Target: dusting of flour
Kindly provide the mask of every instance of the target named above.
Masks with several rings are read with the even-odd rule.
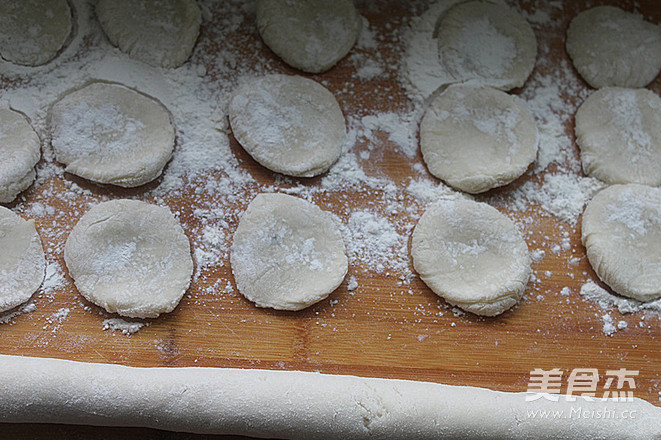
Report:
[[[190,61],[177,69],[160,69],[129,58],[107,42],[86,0],[72,0],[78,22],[73,40],[54,62],[32,70],[0,61],[0,76],[9,79],[0,97],[0,107],[12,108],[27,115],[43,141],[43,159],[38,166],[36,184],[28,197],[21,197],[12,209],[24,216],[38,221],[48,261],[46,281],[39,294],[21,310],[27,313],[75,291],[61,259],[64,244],[72,224],[94,204],[117,197],[112,192],[69,177],[53,157],[48,126],[48,107],[67,92],[93,80],[116,81],[161,101],[172,114],[177,137],[173,156],[159,180],[127,195],[171,207],[189,236],[195,261],[194,286],[186,296],[190,301],[203,305],[212,317],[223,318],[214,308],[220,298],[238,298],[230,276],[218,278],[217,271],[229,274],[229,248],[234,228],[250,200],[258,193],[278,191],[304,198],[337,215],[351,260],[346,286],[350,298],[330,299],[330,314],[342,307],[344,301],[360,297],[369,277],[388,277],[401,294],[412,295],[413,272],[407,244],[412,230],[426,206],[442,200],[469,196],[456,192],[428,173],[419,155],[418,126],[426,104],[437,89],[452,80],[439,59],[438,42],[432,35],[439,15],[458,0],[440,0],[427,6],[418,1],[409,4],[411,17],[379,29],[364,18],[358,43],[346,61],[353,66],[353,74],[331,90],[337,96],[347,121],[347,141],[339,161],[325,174],[313,181],[249,172],[239,147],[232,144],[226,115],[229,98],[238,85],[261,74],[283,72],[281,64],[263,47],[253,20],[255,1],[199,1],[204,18],[201,35]],[[581,174],[578,152],[570,135],[572,116],[588,92],[566,61],[551,63],[553,47],[540,37],[537,67],[524,87],[516,92],[535,116],[540,136],[538,155],[525,183],[514,183],[505,190],[475,197],[519,218],[517,225],[527,238],[537,267],[542,268],[545,258],[560,256],[568,261],[566,276],[573,276],[580,244],[569,241],[569,229],[574,232],[585,204],[603,184]],[[536,13],[528,17],[538,36],[563,32],[553,19],[558,2],[537,2]],[[561,221],[555,236],[533,238],[535,219],[529,213],[538,210]],[[145,325],[105,316],[101,328],[128,335],[139,331]],[[385,154],[411,173],[407,177],[395,176],[378,166]],[[533,275],[531,296],[548,294],[536,290],[540,280],[556,276],[540,268]],[[441,300],[435,306],[415,308],[416,317],[441,316]],[[74,313],[48,314],[51,329],[66,322]],[[607,330],[625,328],[618,322],[600,318]],[[572,299],[571,289],[560,285],[557,290],[562,298]],[[377,95],[377,106],[366,104],[361,95]],[[366,3],[360,7],[378,12],[387,6]],[[583,294],[584,298],[600,303],[595,295]],[[132,249],[117,249],[120,258]],[[655,310],[642,304],[638,310]],[[1,322],[22,318],[2,317]],[[315,79],[326,86],[322,76]],[[300,258],[312,257],[302,251]]]

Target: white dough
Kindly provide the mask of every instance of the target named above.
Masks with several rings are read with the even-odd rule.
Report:
[[[243,148],[260,164],[273,171],[288,175],[300,177],[311,177],[325,172],[339,159],[346,136],[344,116],[334,96],[324,87],[312,80],[303,77],[274,74],[254,79],[239,88],[234,94],[229,107],[229,119],[234,135]]]
[[[65,95],[51,109],[50,120],[53,146],[57,160],[66,165],[66,171],[96,182],[127,187],[140,186],[157,178],[170,158],[174,147],[175,133],[169,112],[159,101],[118,84],[95,82]]]
[[[476,87],[468,85],[451,85],[431,102],[422,120],[420,130],[420,141],[423,157],[431,174],[443,180],[453,187],[471,193],[480,193],[509,183],[523,174],[536,157],[538,142],[538,132],[532,115],[520,99],[489,87]]]
[[[52,60],[64,46],[72,32],[72,14],[68,2],[64,0],[0,0],[0,56],[6,60],[20,65],[35,66],[44,64]]]
[[[442,201],[428,208],[419,221],[413,233],[411,251],[414,266],[421,278],[433,291],[451,304],[478,315],[495,316],[514,306],[522,297],[531,272],[531,262],[526,242],[512,221],[488,204],[461,199]]]
[[[193,271],[193,263],[190,251],[190,243],[183,230],[168,208],[133,200],[115,200],[97,205],[83,215],[73,229],[67,240],[64,251],[65,262],[78,290],[85,298],[109,312],[129,317],[150,318],[172,311],[177,305],[190,284]]]
[[[131,57],[151,65],[172,68],[180,67],[190,56],[198,36],[201,22],[201,12],[195,0],[99,0],[95,10],[102,27],[112,44],[118,47]]]
[[[348,261],[340,231],[330,215],[311,203],[293,196],[275,193],[257,195],[243,214],[233,238],[230,258],[232,270],[239,291],[258,306],[284,310],[300,310],[324,299],[340,285],[348,271]]]
[[[642,17],[612,6],[598,6],[582,12],[573,19],[567,31],[566,47],[575,67],[585,81],[595,88],[610,86],[630,87],[634,88],[643,87],[653,81],[661,69],[661,28],[654,24],[644,21]]]
[[[45,258],[42,244],[33,220],[24,220],[12,211],[0,206],[0,313],[9,310],[29,300],[41,285],[45,275]]]
[[[586,248],[589,261],[598,276],[617,293],[642,301],[650,301],[661,297],[661,189],[638,184],[612,185],[601,191],[588,203],[582,219],[582,240]]]
[[[285,62],[291,66],[310,73],[320,73],[328,70],[347,54],[354,45],[360,29],[360,18],[351,0],[260,0],[257,7],[257,21],[260,34],[266,45]]]
[[[537,44],[535,36],[529,24],[521,14],[507,6],[484,1],[469,1],[459,3],[445,11],[439,19],[437,31],[440,58],[443,65],[457,81],[475,80],[482,84],[505,90],[522,86],[534,68],[537,51]]]
[[[17,112],[5,109],[0,109],[0,203],[11,203],[19,193],[28,188],[35,179],[35,172],[34,168],[40,158],[40,139],[25,117]]]
[[[143,427],[208,434],[244,435],[252,437],[316,440],[342,439],[353,440],[436,440],[445,439],[520,440],[648,440],[661,438],[661,409],[636,397],[628,403],[579,398],[572,403],[560,395],[557,403],[541,398],[531,401],[528,393],[506,393],[481,388],[445,385],[436,383],[312,373],[312,372],[222,368],[138,368],[107,364],[95,364],[52,359],[0,355],[0,421],[7,423],[59,423]],[[541,412],[569,415],[565,417],[530,417]]]
[[[596,91],[579,107],[575,119],[575,128],[577,143],[581,151],[581,160],[585,173],[608,183],[638,183],[656,186],[661,185],[661,98],[655,93],[646,89],[631,89],[606,87]]]

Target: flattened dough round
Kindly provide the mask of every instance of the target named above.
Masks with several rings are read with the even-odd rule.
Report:
[[[421,217],[413,232],[411,250],[414,267],[424,282],[437,294],[450,303],[472,313],[487,316],[495,316],[515,305],[522,297],[530,275],[531,262],[526,242],[512,221],[489,205],[464,199],[443,201],[431,206]]]
[[[127,187],[140,186],[157,178],[170,158],[174,147],[175,133],[169,112],[161,103],[152,98],[118,84],[97,82],[69,93],[55,103],[51,110],[52,143],[57,160],[66,165],[66,171],[96,182]]]
[[[42,283],[45,275],[45,257],[40,238],[36,230],[33,219],[26,221],[10,210],[0,206],[0,313],[9,310],[29,300],[32,295],[37,291]]]
[[[131,57],[151,65],[172,68],[180,67],[190,56],[198,36],[201,22],[201,12],[195,0],[99,0],[95,10],[102,27],[112,44],[116,46]]]
[[[612,185],[599,192],[588,204],[583,215],[582,224],[582,241],[586,248],[589,262],[599,277],[617,293],[642,301],[650,301],[661,297],[661,189],[638,184]]]
[[[631,89],[606,87],[596,91],[579,107],[575,119],[575,128],[577,143],[581,151],[581,161],[585,173],[610,184],[621,183],[639,183],[654,186],[661,186],[661,98],[652,91],[645,89]]]
[[[35,172],[34,168],[40,158],[40,139],[25,117],[17,112],[0,108],[0,203],[11,203],[19,193],[28,188],[35,179]]]
[[[266,45],[285,62],[291,66],[309,73],[320,73],[329,69],[347,54],[354,45],[360,29],[360,18],[351,0],[261,0],[257,7],[257,23],[260,34]]]
[[[68,2],[64,0],[0,0],[0,55],[6,60],[20,65],[35,66],[44,64],[52,60],[64,46],[72,31],[72,14]]]
[[[85,298],[109,312],[136,318],[150,318],[172,311],[177,305],[190,284],[193,268],[189,241],[180,225],[168,208],[133,200],[114,200],[97,205],[83,215],[73,229],[67,240],[64,251],[65,262],[78,290]]]
[[[450,74],[458,81],[476,80],[480,83],[504,90],[522,86],[534,68],[537,51],[537,42],[531,27],[522,15],[509,7],[484,1],[460,2],[449,9],[440,17],[436,33],[438,40],[441,63],[445,66]]]
[[[452,85],[432,101],[421,122],[420,135],[421,149],[425,163],[432,174],[458,189],[471,193],[480,193],[509,183],[523,174],[536,157],[538,142],[538,132],[533,117],[520,99],[489,87],[477,87],[466,85]]]
[[[276,193],[257,195],[243,214],[233,238],[230,258],[232,270],[239,291],[248,299],[260,307],[269,307],[281,310],[300,310],[324,299],[341,284],[348,270],[348,261],[340,232],[330,215],[311,203],[296,197]]]
[[[599,88],[609,86],[615,86],[636,88],[643,87],[653,81],[661,69],[661,27],[645,21],[639,16],[612,6],[598,6],[582,12],[573,19],[567,31],[566,49],[579,73],[592,87]]]
[[[303,77],[274,74],[257,78],[243,85],[235,92],[229,106],[229,119],[234,135],[245,150],[260,164],[273,171],[288,175],[300,177],[311,177],[325,172],[339,158],[346,135],[344,117],[335,97],[325,88],[314,81]]]

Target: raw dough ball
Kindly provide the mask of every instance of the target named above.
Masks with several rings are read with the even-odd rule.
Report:
[[[40,158],[40,142],[39,138],[25,117],[16,112],[0,108],[0,203],[11,203],[18,194],[29,187],[35,179],[34,167]]]
[[[257,7],[257,22],[260,34],[267,46],[284,61],[291,66],[310,73],[319,73],[328,70],[347,54],[354,45],[360,29],[360,18],[351,0],[261,0]]]
[[[611,186],[601,191],[588,203],[582,219],[582,240],[587,250],[587,255],[591,265],[599,277],[617,293],[642,301],[649,301],[661,297],[661,189],[637,184]]]
[[[463,199],[442,201],[432,206],[423,214],[413,232],[411,250],[414,266],[423,281],[437,294],[450,303],[478,315],[495,316],[515,305],[522,296],[529,278],[531,261],[526,243],[511,220],[494,208],[486,204]]]
[[[231,266],[238,289],[247,298],[260,307],[270,307],[281,310],[300,310],[324,299],[341,284],[348,270],[348,261],[340,232],[330,215],[311,203],[293,196],[277,194],[259,194],[254,198],[241,218],[231,246]]]
[[[346,135],[344,116],[334,96],[325,88],[314,81],[298,76],[291,76],[275,74],[257,78],[245,84],[236,91],[229,106],[229,118],[234,135],[245,150],[260,164],[273,171],[288,175],[302,177],[311,177],[327,171],[339,158]]]
[[[580,13],[570,23],[567,33],[566,47],[575,67],[582,77],[593,87],[617,86],[634,88],[643,87],[653,81],[661,69],[661,27],[643,20],[641,16],[610,6],[598,6]]]
[[[536,38],[529,24],[521,14],[507,6],[481,1],[470,1],[460,3],[450,8],[440,17],[437,32],[441,62],[456,80],[476,80],[483,84],[506,90],[522,86],[534,68],[537,50]]]
[[[193,263],[190,252],[190,243],[183,230],[168,208],[132,200],[116,200],[99,204],[83,215],[73,229],[65,245],[64,256],[67,267],[79,291],[86,299],[110,312],[129,317],[150,318],[172,311],[178,304],[189,285],[193,271]]]
[[[66,165],[66,171],[92,181],[126,187],[140,186],[157,178],[170,158],[174,147],[175,133],[169,112],[161,103],[152,98],[117,84],[98,82],[64,95],[51,109],[52,144],[58,161]]]
[[[22,65],[35,66],[44,64],[53,59],[64,46],[72,31],[72,15],[68,2],[64,0],[0,0],[0,54],[5,60]]]
[[[24,220],[12,211],[0,206],[0,313],[9,310],[29,300],[42,283],[45,275],[45,260],[43,248],[33,220]]]
[[[585,173],[608,183],[638,183],[656,186],[661,185],[661,98],[652,91],[644,89],[603,88],[590,95],[577,111],[575,121],[575,130],[583,167]]]
[[[421,122],[420,140],[423,157],[431,174],[445,181],[451,186],[470,193],[479,193],[509,183],[523,174],[536,157],[538,141],[538,133],[533,117],[520,99],[489,87],[476,87],[464,85],[452,85],[432,101]]]
[[[201,12],[195,0],[99,0],[95,10],[102,27],[112,44],[118,47],[130,56],[151,65],[172,68],[180,67],[190,56],[198,36],[201,20]]]

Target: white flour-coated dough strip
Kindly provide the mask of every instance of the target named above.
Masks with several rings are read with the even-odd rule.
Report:
[[[526,402],[526,393],[507,393],[478,388],[399,380],[285,371],[202,368],[136,368],[104,364],[93,364],[51,359],[0,355],[0,422],[53,423],[145,427],[201,433],[248,435],[258,437],[302,439],[439,439],[443,438],[492,439],[661,439],[661,409],[639,399],[628,402],[577,401],[568,403],[563,397],[557,403],[542,399]],[[563,410],[566,418],[528,416],[537,410]],[[603,417],[604,411],[618,414],[618,418]]]

